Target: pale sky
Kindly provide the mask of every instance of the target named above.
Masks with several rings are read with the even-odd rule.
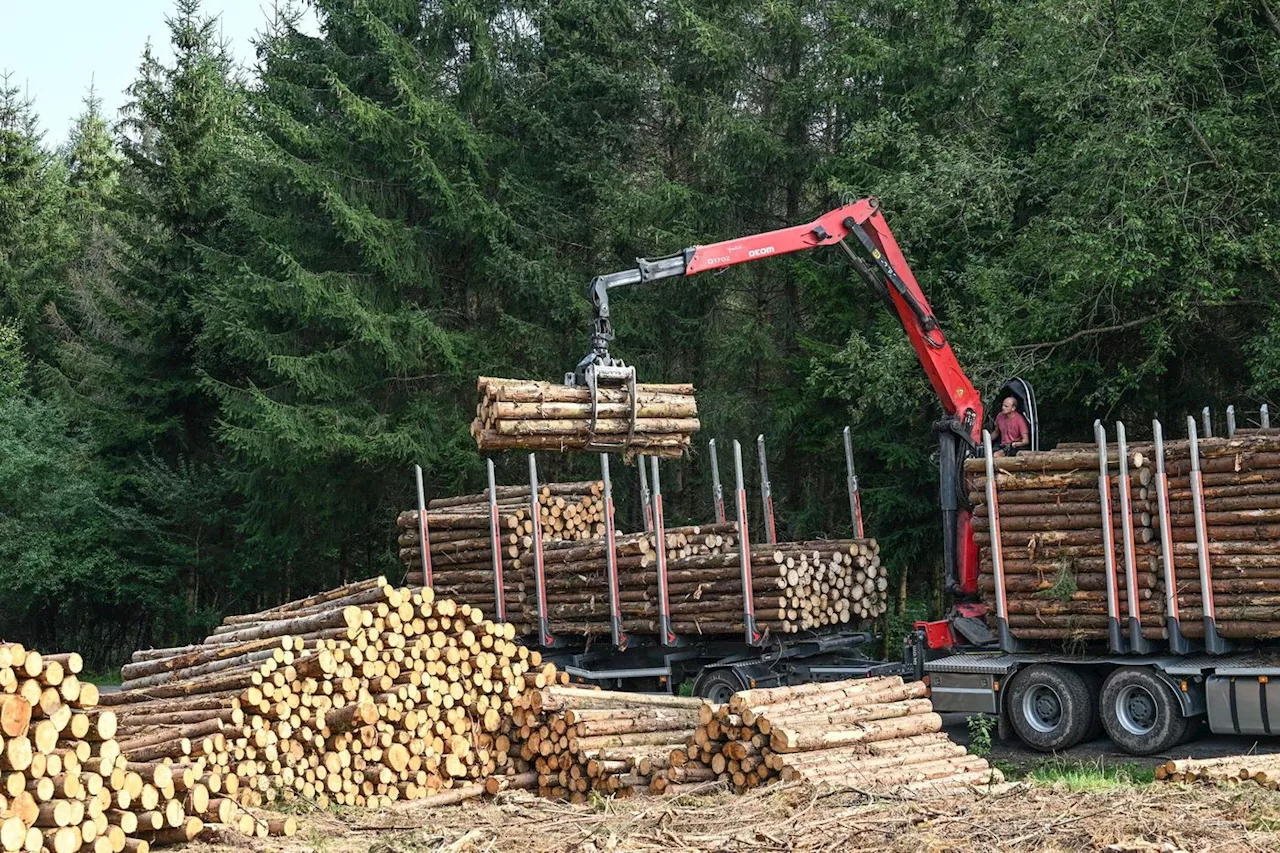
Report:
[[[0,72],[9,72],[11,85],[19,85],[34,99],[48,146],[62,144],[75,117],[83,110],[83,100],[91,80],[111,122],[127,99],[123,90],[133,82],[148,38],[163,60],[169,60],[167,19],[174,11],[173,0],[0,0]],[[273,0],[204,0],[202,8],[205,15],[219,17],[223,35],[241,65],[252,66],[254,55],[251,39],[266,24]]]

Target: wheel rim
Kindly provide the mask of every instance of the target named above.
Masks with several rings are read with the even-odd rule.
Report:
[[[1158,720],[1159,712],[1155,698],[1147,688],[1141,685],[1134,684],[1123,687],[1115,699],[1115,709],[1118,722],[1125,731],[1136,736],[1144,736],[1150,734],[1154,729]]]
[[[1061,697],[1054,688],[1046,684],[1038,684],[1031,687],[1024,695],[1022,703],[1023,718],[1035,731],[1042,733],[1051,733],[1061,725],[1062,719],[1063,703]]]
[[[723,680],[718,679],[712,683],[705,697],[708,701],[714,704],[723,704],[728,703],[735,690],[733,686]]]

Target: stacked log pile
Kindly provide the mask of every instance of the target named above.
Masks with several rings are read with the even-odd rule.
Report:
[[[1227,786],[1252,783],[1271,790],[1280,790],[1280,754],[1240,755],[1203,759],[1168,760],[1155,768],[1155,779],[1173,782],[1194,781]]]
[[[802,779],[843,784],[865,789],[940,790],[1003,782],[1002,774],[980,757],[970,755],[941,732],[942,718],[933,712],[926,685],[920,682],[906,683],[896,676],[742,691],[733,695],[726,705],[703,705],[696,730],[683,747],[673,751],[668,758],[669,769],[650,784],[653,791],[664,792],[680,784],[718,778],[740,793],[776,780]]]
[[[521,450],[584,450],[591,444],[591,395],[587,389],[544,382],[481,377],[476,382],[480,398],[471,429],[480,451]],[[607,444],[624,451],[628,457],[638,454],[678,459],[690,446],[692,434],[700,428],[692,384],[637,384],[634,423],[629,390],[600,389],[594,437],[596,446]]]
[[[478,609],[434,596],[431,590],[390,587],[382,578],[360,582],[251,615],[231,617],[199,646],[137,653],[124,671],[126,690],[106,697],[124,732],[120,746],[131,764],[157,773],[161,767],[205,787],[208,796],[195,803],[195,813],[207,822],[224,823],[226,808],[255,807],[300,796],[322,807],[333,803],[377,808],[397,799],[414,799],[527,769],[511,749],[510,730],[515,701],[540,662],[538,653],[514,643],[514,627],[486,620]]]
[[[649,789],[654,780],[667,772],[669,755],[693,734],[702,704],[701,699],[556,686],[528,690],[516,700],[514,740],[520,745],[520,757],[531,764],[533,775],[522,780],[545,797],[584,802],[589,791],[610,795],[626,795]]]
[[[145,853],[149,846],[183,837],[190,826],[191,788],[167,774],[126,766],[116,739],[117,719],[112,711],[99,708],[97,688],[76,678],[83,664],[78,654],[44,655],[15,644],[0,644],[0,850],[65,853],[91,849],[95,853]]]
[[[562,634],[605,635],[610,634],[607,543],[603,538],[585,542],[549,543],[542,552],[551,631]],[[659,609],[656,567],[658,546],[654,532],[616,535],[615,542],[619,587],[620,609],[624,631],[656,634]],[[736,524],[709,525],[668,528],[664,532],[665,556],[669,566],[691,559],[733,552],[737,545]],[[531,558],[525,557],[516,561],[529,579],[526,585],[527,607],[536,613],[535,588]]]
[[[845,539],[767,544],[751,546],[751,575],[757,625],[777,633],[795,633],[879,617],[888,607],[888,576],[879,556],[879,546],[875,539]],[[744,631],[740,554],[735,546],[724,553],[689,557],[668,563],[668,584],[674,631],[686,634],[732,634]],[[657,600],[656,575],[645,579],[654,584],[649,592]]]
[[[428,504],[428,525],[433,574],[433,589],[442,597],[465,601],[490,613],[497,611],[493,575],[493,552],[488,494],[481,494],[435,499]],[[497,488],[499,543],[504,570],[504,596],[507,620],[516,624],[521,633],[529,632],[536,610],[525,612],[525,602],[532,601],[533,577],[526,577],[534,531],[528,486],[508,486]],[[588,540],[604,534],[603,484],[599,481],[545,484],[540,490],[540,515],[543,544]],[[400,557],[407,570],[405,583],[410,586],[423,586],[418,512],[409,510],[398,517]]]
[[[1271,639],[1280,637],[1280,431],[1258,431],[1238,437],[1201,439],[1199,443],[1210,568],[1217,630],[1222,636],[1234,639]],[[1204,601],[1197,552],[1190,472],[1190,449],[1187,441],[1166,442],[1166,471],[1168,478],[1172,552],[1177,582],[1180,625],[1187,637],[1202,638]]]
[[[1024,453],[1015,457],[995,459],[1000,530],[1010,633],[1019,639],[1100,642],[1107,640],[1107,575],[1097,450],[1071,449]],[[1148,451],[1130,449],[1130,494],[1138,607],[1146,637],[1164,638],[1164,599],[1159,557],[1157,501]],[[993,614],[995,610],[995,584],[986,491],[985,459],[968,460],[965,466],[970,478],[975,542],[980,546],[979,586]],[[1112,543],[1118,607],[1122,625],[1128,614],[1128,587],[1125,576],[1125,545],[1117,454],[1113,449],[1109,460]]]

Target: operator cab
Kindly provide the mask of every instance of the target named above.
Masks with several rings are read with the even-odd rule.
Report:
[[[1039,422],[1034,391],[1030,383],[1020,378],[1015,377],[1007,381],[990,401],[986,411],[990,414],[988,428],[994,432],[995,417],[1000,411],[1003,400],[1009,396],[1013,396],[1017,405],[1017,410],[1027,420],[1029,431],[1029,450],[1034,451],[1039,450]]]

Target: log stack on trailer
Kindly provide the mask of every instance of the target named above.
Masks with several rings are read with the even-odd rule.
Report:
[[[849,624],[878,617],[888,609],[888,574],[880,559],[878,543],[873,539],[839,539],[752,545],[749,551],[756,625],[782,635]],[[739,634],[744,630],[740,551],[736,548],[720,555],[695,556],[667,563],[673,627],[678,632],[692,635]]]
[[[590,450],[608,444],[630,455],[638,454],[666,458],[680,458],[690,447],[692,435],[700,427],[692,384],[635,384],[635,397],[626,389],[599,389],[594,421],[591,390],[546,382],[480,377],[476,385],[481,398],[470,430],[482,452],[518,449],[536,451]]]
[[[1206,615],[1211,617],[1218,636],[1230,639],[1280,639],[1280,430],[1254,430],[1227,438],[1196,438],[1194,463],[1191,439],[1165,443],[1171,555],[1176,582],[1179,628],[1186,637],[1203,639]],[[1200,505],[1205,533],[1203,569],[1196,531],[1196,487],[1202,494]],[[1210,593],[1206,600],[1205,579]]]
[[[1099,449],[1074,445],[1050,451],[1025,452],[991,460],[995,474],[1001,563],[1008,627],[1015,640],[1107,643],[1110,614],[1118,613],[1117,624],[1128,632],[1129,616],[1137,613],[1142,638],[1153,641],[1167,637],[1159,555],[1157,502],[1155,498],[1149,448],[1131,448],[1123,461],[1114,445],[1107,450],[1106,490],[1101,486]],[[986,459],[967,460],[966,471],[970,477],[975,542],[980,546],[979,587],[993,614],[997,612],[997,580]]]
[[[1078,445],[990,460],[996,476],[989,489],[985,458],[966,462],[973,489],[975,541],[981,546],[979,584],[992,613],[999,613],[999,588],[989,508],[993,490],[996,498],[1004,604],[1009,631],[1014,639],[1111,643],[1114,651],[1140,651],[1139,643],[1122,649],[1107,636],[1112,611],[1121,623],[1140,624],[1143,639],[1168,640],[1176,652],[1183,637],[1206,641],[1212,650],[1222,651],[1221,640],[1280,639],[1280,431],[1258,430],[1227,438],[1198,438],[1194,419],[1188,419],[1188,439],[1166,442],[1157,421],[1155,442],[1127,447],[1123,460],[1112,446],[1104,473],[1098,450]],[[1109,486],[1107,503],[1103,502],[1100,476],[1105,475]],[[1130,509],[1128,527],[1123,517],[1126,498]],[[1111,515],[1109,536],[1102,518]],[[1136,609],[1130,607],[1130,592],[1135,591]],[[1119,472],[1128,469],[1128,489]]]
[[[837,783],[870,790],[936,791],[1004,782],[1000,771],[948,739],[941,731],[942,718],[933,711],[925,683],[904,683],[900,677],[884,677],[740,691],[724,705],[703,705],[695,731],[684,746],[673,751],[667,760],[670,770],[650,784],[655,792],[669,791],[679,783],[718,778],[740,793],[780,779]]]
[[[527,487],[496,487],[497,526],[491,530],[488,493],[437,499],[428,504],[429,545],[433,571],[432,586],[438,593],[492,611],[496,596],[492,540],[499,541],[505,614],[522,635],[532,633],[539,616],[537,558],[542,559],[549,632],[568,635],[601,636],[611,633],[608,538],[600,536],[604,511],[603,482],[583,483],[551,484],[540,487],[542,549],[535,553]],[[660,533],[616,534],[613,540],[620,628],[630,633],[660,633],[663,598],[656,540],[660,534],[665,544],[667,607],[673,632],[697,636],[744,634],[746,610],[737,523],[664,528]],[[754,545],[748,549],[757,626],[781,635],[831,628],[878,617],[888,608],[888,580],[875,539],[836,539]],[[419,558],[423,536],[417,511],[405,511],[398,516],[402,560],[408,571],[405,582],[413,587],[425,583]]]

